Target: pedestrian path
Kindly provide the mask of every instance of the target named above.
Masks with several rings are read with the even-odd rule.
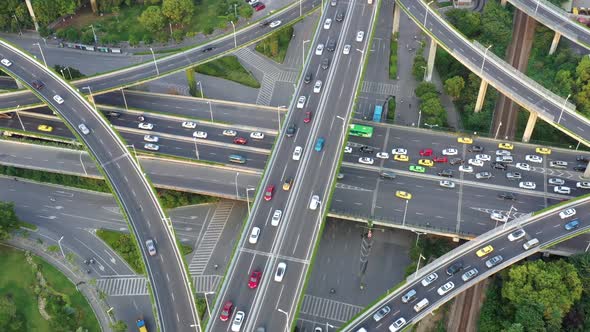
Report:
[[[276,80],[278,81],[292,83],[296,83],[299,75],[300,74],[296,71],[282,71],[278,73]]]
[[[275,77],[270,75],[265,74],[261,83],[261,87],[258,94],[256,104],[261,105],[270,105],[270,104],[274,90],[275,84]]]
[[[340,322],[347,322],[353,317],[361,311],[363,307],[346,303],[328,299],[309,295],[305,295],[301,307],[300,313]]]
[[[198,276],[193,276],[193,284],[195,288],[195,293],[202,293],[215,292],[219,284],[223,277],[219,275],[200,275]]]
[[[271,61],[260,55],[255,51],[247,47],[235,51],[234,53],[237,57],[246,62],[260,71],[265,75],[270,74],[274,75],[280,71]]]
[[[147,283],[147,279],[144,277],[131,276],[129,277],[123,277],[101,278],[96,280],[96,284],[98,288],[108,296],[135,296],[148,295]]]
[[[363,81],[361,91],[364,93],[369,93],[385,95],[385,96],[396,95],[398,94],[398,87],[396,84],[392,84],[380,82]]]
[[[189,271],[192,276],[198,276],[202,275],[210,259],[224,228],[234,206],[234,202],[228,201],[223,201],[218,203],[214,213],[200,242],[193,256],[189,265]]]

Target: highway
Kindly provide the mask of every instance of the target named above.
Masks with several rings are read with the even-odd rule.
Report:
[[[435,37],[440,45],[470,70],[484,79],[495,88],[528,110],[537,112],[541,118],[565,133],[580,141],[590,147],[590,121],[576,112],[574,106],[548,90],[543,88],[525,75],[519,72],[491,52],[486,52],[486,47],[470,42],[439,15],[426,5],[425,1],[403,0],[396,0],[396,4],[405,12],[410,14],[410,18],[423,30],[428,34]]]
[[[135,160],[104,119],[81,97],[68,85],[57,76],[23,53],[5,43],[0,43],[0,57],[10,59],[12,65],[5,70],[28,85],[34,80],[42,80],[46,86],[35,93],[60,114],[70,127],[74,128],[102,169],[116,196],[138,242],[146,267],[148,277],[151,283],[156,310],[159,317],[157,324],[162,331],[184,331],[195,330],[194,326],[199,324],[194,300],[191,292],[187,273],[170,227],[166,225],[165,215],[149,183]],[[149,238],[154,238],[160,252],[159,256],[149,257],[144,243]],[[86,136],[78,127],[79,123],[87,125],[89,132]],[[63,99],[61,104],[55,100],[55,95],[60,95]]]
[[[116,90],[122,87],[130,86],[158,78],[165,74],[176,72],[211,60],[235,49],[235,43],[239,47],[243,47],[268,34],[274,30],[268,26],[261,27],[257,22],[243,29],[236,31],[234,45],[234,34],[228,34],[221,38],[175,54],[157,59],[157,66],[151,61],[113,72],[79,80],[71,83],[78,88],[89,86],[94,94]],[[299,18],[301,12],[306,13],[319,6],[322,0],[306,0],[301,2],[301,9],[299,2],[294,3],[287,8],[268,17],[269,20],[281,20],[283,25]],[[39,101],[29,91],[20,91],[20,92],[0,94],[0,109],[14,109],[18,104],[22,108],[39,105]]]
[[[578,216],[584,216],[590,214],[590,207],[587,203],[588,198],[565,205],[561,208],[555,208],[529,219],[519,220],[504,229],[495,229],[468,243],[446,254],[418,271],[417,277],[410,276],[407,283],[369,309],[359,318],[343,329],[343,331],[357,331],[361,326],[370,331],[383,331],[396,320],[404,318],[407,326],[416,322],[427,314],[469,287],[504,268],[536,252],[543,247],[557,240],[562,240],[575,233],[581,233],[590,229],[590,224],[584,224],[584,220],[579,228],[573,232],[565,230],[564,225],[573,218],[562,219],[557,215],[567,207],[575,207]],[[377,322],[372,318],[373,313],[384,305],[390,306],[392,312]],[[522,228],[527,233],[524,237],[510,242],[506,235]],[[462,262],[463,270],[449,276],[446,271],[448,267],[457,262]],[[461,279],[463,274],[472,268],[476,268],[480,274],[466,282]],[[437,294],[439,287],[451,281],[455,287],[442,296]],[[416,298],[407,303],[401,302],[401,297],[412,289],[416,290]],[[540,242],[538,246],[527,251],[523,249],[523,244],[536,237]],[[491,253],[483,257],[479,257],[474,253],[489,244],[494,248]],[[499,254],[504,259],[492,268],[486,267],[486,261]],[[412,308],[425,297],[430,303],[426,308],[418,313]],[[420,284],[423,278],[433,272],[439,277],[425,287]]]

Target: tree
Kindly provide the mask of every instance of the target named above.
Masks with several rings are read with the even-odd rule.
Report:
[[[72,67],[68,67],[59,65],[55,65],[54,68],[55,71],[61,74],[62,70],[63,72],[64,77],[70,79],[70,74],[72,80],[75,79],[84,77],[86,76],[77,69]]]
[[[254,11],[252,7],[252,6],[246,4],[244,5],[240,5],[238,8],[238,14],[240,17],[249,18],[253,16]]]
[[[17,229],[18,227],[19,220],[14,210],[14,203],[10,202],[0,202],[0,240],[3,240],[9,238],[11,232]]]
[[[124,321],[120,320],[119,320],[114,323],[111,323],[110,326],[113,331],[114,332],[126,332],[127,330],[127,325]]]
[[[519,325],[528,332],[545,332],[545,323],[543,317],[544,308],[542,304],[533,302],[528,300],[516,306],[516,309],[514,317],[514,323]]]
[[[2,296],[0,299],[0,330],[8,332],[16,332],[24,330],[24,321],[22,316],[18,313],[16,305],[13,300],[11,296]]]
[[[76,9],[78,5],[78,1],[74,0],[33,0],[32,4],[35,11],[35,15],[38,21],[42,24],[46,25],[50,23],[59,17],[68,14],[74,14]]]
[[[470,11],[462,9],[450,9],[446,14],[447,17],[452,24],[460,31],[469,38],[474,38],[480,33],[481,29],[481,17],[479,12]]]
[[[459,98],[465,86],[465,83],[464,79],[460,76],[455,76],[451,78],[450,78],[445,81],[444,86],[445,92],[455,100]]]
[[[422,81],[424,78],[426,72],[426,68],[427,64],[426,60],[421,54],[417,54],[414,60],[412,71],[412,72],[414,76],[417,81]]]
[[[433,93],[438,94],[437,88],[436,87],[433,83],[429,82],[422,82],[417,85],[417,86],[415,90],[415,93],[417,97],[422,98],[422,96],[426,94]]]
[[[138,20],[142,26],[144,26],[147,30],[152,32],[156,32],[164,28],[166,19],[165,19],[159,6],[148,6],[142,13],[139,17]]]
[[[163,15],[167,17],[170,20],[175,23],[188,23],[194,11],[194,5],[192,0],[163,0],[162,6],[161,10]]]

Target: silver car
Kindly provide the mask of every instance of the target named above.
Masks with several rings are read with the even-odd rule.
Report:
[[[391,312],[391,308],[389,306],[385,306],[380,309],[373,315],[373,319],[377,322],[378,322],[388,314]]]
[[[86,125],[82,123],[78,125],[79,130],[85,135],[87,135],[91,132],[90,131]]]
[[[151,256],[155,256],[157,253],[154,241],[151,239],[147,239],[145,243],[148,250],[149,255]]]
[[[564,185],[566,181],[560,178],[549,178],[548,181],[549,184],[554,185]]]
[[[433,282],[438,278],[438,275],[434,272],[433,272],[421,281],[421,284],[425,287],[432,283]]]
[[[503,259],[504,258],[500,255],[497,255],[487,260],[486,263],[485,263],[488,268],[491,268],[500,263]]]

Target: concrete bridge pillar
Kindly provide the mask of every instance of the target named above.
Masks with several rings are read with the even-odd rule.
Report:
[[[531,137],[538,117],[538,113],[534,112],[530,112],[526,127],[523,135],[522,140],[524,143],[529,142]]]
[[[15,82],[18,88],[21,89],[25,89],[25,87],[20,80],[16,79],[15,78]]]
[[[474,111],[476,113],[480,112],[483,106],[483,102],[484,102],[487,90],[488,84],[488,82],[482,79],[480,86],[480,87]]]
[[[37,31],[39,30],[39,26],[35,16],[33,8],[31,2],[31,0],[25,0],[28,10],[34,24],[36,32]]]
[[[437,46],[437,44],[434,38],[431,38],[430,42],[429,53],[428,51],[427,67],[426,74],[424,78],[425,81],[430,82],[432,78],[433,69],[434,65],[435,58]]]
[[[583,178],[590,179],[590,162],[588,162],[586,169],[583,175]]]
[[[501,0],[501,6],[504,7],[506,6],[507,2],[507,0]]]
[[[555,54],[554,53],[557,47],[560,40],[561,34],[557,32],[556,31],[550,48],[549,55]]]
[[[394,8],[393,25],[392,34],[394,34],[399,31],[400,19],[400,12],[401,10],[397,4],[394,4]]]

